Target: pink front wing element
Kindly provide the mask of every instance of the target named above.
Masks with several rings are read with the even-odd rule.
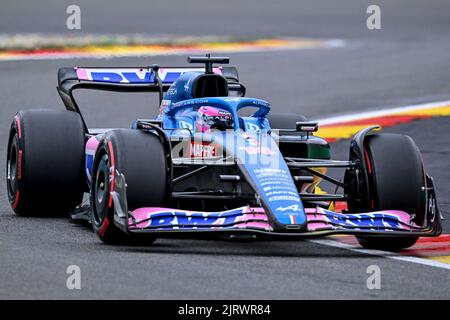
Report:
[[[239,224],[235,225],[240,229],[246,229],[250,228],[259,229],[267,231],[273,231],[273,229],[270,225],[266,214],[263,208],[245,207],[244,211],[244,215],[238,218]]]
[[[160,229],[181,229],[187,225],[192,229],[201,229],[208,225],[207,229],[222,229],[226,228],[245,229],[258,229],[268,231],[273,230],[268,221],[267,216],[262,208],[253,208],[247,206],[226,211],[218,212],[204,212],[181,210],[170,208],[153,207],[136,209],[132,213],[132,218],[129,219],[129,229],[139,229],[153,227]]]
[[[393,210],[389,210],[356,214],[345,214],[329,211],[319,207],[317,208],[307,208],[305,209],[307,216],[308,226],[308,231],[334,230],[353,229],[358,229],[361,227],[386,228],[386,230],[394,229],[398,230],[411,231],[421,229],[421,228],[412,222],[409,214],[403,211]]]
[[[144,208],[140,208],[133,211],[129,220],[129,226],[130,230],[143,229],[166,230],[171,230],[182,229],[187,230],[248,229],[256,229],[266,231],[274,231],[263,208],[246,206],[226,211],[212,212],[205,212],[181,210],[170,208],[162,208],[156,207]],[[316,208],[306,208],[305,210],[307,217],[307,231],[311,232],[316,231],[356,230],[389,231],[395,230],[400,231],[416,231],[422,229],[410,221],[410,215],[402,211],[390,210],[357,214],[345,214],[334,212],[318,207]],[[296,224],[295,218],[291,224]]]

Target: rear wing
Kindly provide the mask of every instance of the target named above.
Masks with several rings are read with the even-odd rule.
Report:
[[[205,72],[205,67],[161,67],[154,65],[147,67],[123,68],[75,67],[66,67],[58,69],[58,85],[57,90],[62,99],[66,109],[79,113],[82,116],[73,96],[73,90],[78,89],[87,89],[102,90],[122,92],[152,92],[159,93],[160,104],[162,100],[163,93],[167,91],[172,83],[176,81],[183,73],[195,71],[200,72]],[[238,73],[236,67],[225,67],[221,66],[213,68],[213,72],[224,76],[228,82],[229,90],[237,92],[241,96],[245,96],[245,87],[239,81]],[[86,124],[84,123],[86,133],[89,133]]]

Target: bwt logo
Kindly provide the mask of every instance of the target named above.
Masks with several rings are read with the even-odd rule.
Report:
[[[94,71],[90,71],[90,78],[89,80],[102,82],[123,83],[154,83],[154,73],[150,71],[141,72],[131,71]],[[164,83],[171,83],[178,79],[182,73],[180,72],[167,72],[164,74],[159,74],[159,76]]]
[[[260,131],[260,127],[258,125],[248,122],[245,123],[246,130],[251,131],[259,132]]]
[[[389,228],[398,229],[402,228],[401,222],[398,217],[391,215],[387,215],[374,213],[370,214],[360,214],[356,216],[340,214],[340,215],[333,214],[332,212],[327,212],[329,213],[326,217],[329,221],[342,226],[355,227],[368,227]]]
[[[93,81],[107,82],[122,83],[148,83],[153,82],[152,76],[152,72],[145,72],[141,74],[134,72],[92,72],[91,75]]]
[[[152,215],[149,221],[148,227],[161,227],[178,228],[178,225],[185,226],[195,227],[197,225],[201,226],[203,225],[207,226],[214,225],[220,226],[221,225],[226,225],[234,223],[240,218],[240,212],[237,213],[237,215],[230,215],[226,216],[222,214],[204,216],[203,213],[188,213],[180,211],[175,212],[177,213],[172,213],[172,215],[168,212],[157,213]]]
[[[193,130],[193,125],[190,123],[186,121],[180,120],[179,122],[178,120],[179,127],[185,129]]]

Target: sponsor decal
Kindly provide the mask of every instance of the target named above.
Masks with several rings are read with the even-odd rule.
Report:
[[[189,145],[189,146],[187,154],[188,157],[198,158],[211,158],[216,156],[217,155],[216,150],[216,145],[212,144],[209,144],[201,142],[194,142]]]
[[[245,122],[245,127],[247,131],[251,131],[258,132],[260,131],[260,127],[257,125],[249,122]]]
[[[200,98],[198,99],[194,99],[186,100],[178,102],[173,105],[175,108],[178,107],[186,106],[190,105],[203,104],[208,104],[209,102],[209,100],[208,99]]]
[[[237,97],[235,98],[225,98],[222,100],[229,102],[240,102],[241,100],[241,98]]]
[[[141,68],[125,68],[121,69],[117,68],[77,68],[77,75],[80,80],[86,80],[102,82],[119,83],[154,83],[155,79],[155,75],[152,70]],[[172,83],[178,79],[183,74],[187,72],[198,71],[204,71],[200,68],[165,68],[158,71],[158,75],[163,83]],[[214,68],[214,73],[221,74],[220,68]]]
[[[259,147],[253,146],[247,146],[245,147],[239,147],[239,150],[243,150],[244,151],[248,154],[251,155],[261,154],[266,155],[273,155],[277,153],[269,148],[270,147],[264,146]]]
[[[231,113],[227,111],[220,109],[218,111],[218,115],[224,117],[226,119],[232,118],[231,117]]]
[[[190,123],[186,121],[180,120],[179,122],[178,120],[179,127],[185,129],[193,130],[193,125]]]
[[[299,199],[298,195],[293,196],[282,195],[278,195],[280,196],[272,196],[268,198],[268,202],[279,201],[299,201]]]
[[[301,212],[302,210],[299,205],[295,204],[296,205],[292,205],[287,207],[279,207],[275,210],[278,211],[284,212],[287,211],[297,211]]]
[[[210,229],[233,228],[241,229],[246,228],[262,229],[268,231],[272,230],[267,217],[262,208],[240,207],[232,210],[215,212],[200,212],[188,211],[166,208],[141,208],[133,211],[132,216],[129,220],[129,227],[133,228],[180,229]]]
[[[314,224],[324,223],[326,225],[320,225],[318,229],[326,229],[349,228],[353,229],[364,228],[374,228],[380,230],[410,230],[416,227],[415,225],[410,223],[409,219],[409,215],[401,211],[389,211],[354,214],[346,214],[338,213],[324,209],[318,208],[317,212],[315,212],[313,216],[308,215],[309,229],[313,230],[317,229]]]
[[[172,86],[168,89],[167,94],[172,95],[176,95],[177,93],[177,89],[174,85],[172,88]]]
[[[251,102],[253,103],[251,104],[263,106],[266,107],[270,107],[270,104],[268,102],[261,100],[255,100]]]
[[[89,78],[85,80],[89,80],[101,82],[124,83],[149,83],[154,81],[154,77],[151,71],[146,70],[142,69],[125,69],[121,70],[107,69],[104,70],[100,69],[86,69],[88,77]]]

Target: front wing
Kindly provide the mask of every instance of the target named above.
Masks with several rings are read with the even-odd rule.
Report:
[[[369,235],[402,236],[400,237],[437,236],[442,232],[441,227],[440,214],[434,192],[434,188],[430,188],[428,196],[427,216],[425,226],[419,226],[414,223],[408,213],[402,211],[390,210],[362,213],[341,213],[328,210],[320,207],[312,208],[305,208],[307,220],[307,230],[288,230],[284,232],[275,232],[263,208],[246,206],[224,211],[211,212],[193,211],[172,208],[154,207],[139,208],[128,212],[125,194],[125,181],[123,176],[116,171],[115,190],[111,195],[114,201],[115,215],[114,223],[127,233],[149,233],[163,235],[178,233],[223,233],[227,234],[244,233],[270,237],[298,237],[298,238],[336,234]]]

